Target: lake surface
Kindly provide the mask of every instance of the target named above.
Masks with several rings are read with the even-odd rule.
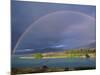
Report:
[[[60,58],[46,59],[20,59],[19,56],[13,56],[12,59],[12,68],[28,68],[26,67],[30,68],[43,67],[41,66],[45,65],[51,68],[55,68],[60,67],[58,68],[63,68],[70,67],[68,68],[82,67],[95,67],[96,65],[96,59],[94,58]]]

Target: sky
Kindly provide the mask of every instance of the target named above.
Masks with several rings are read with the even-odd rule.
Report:
[[[47,3],[34,2],[12,1],[11,12],[12,12],[11,17],[11,26],[12,32],[11,30],[12,36],[12,50],[16,49],[28,49],[45,48],[49,47],[56,48],[64,48],[66,49],[73,48],[90,44],[94,42],[95,42],[95,29],[96,23],[95,25],[96,12],[96,8],[95,6],[83,5],[65,4]]]

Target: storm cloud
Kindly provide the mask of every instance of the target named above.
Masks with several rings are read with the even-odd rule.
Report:
[[[50,13],[46,15],[41,17],[30,25],[22,35],[18,42],[16,46],[16,50],[19,49],[31,49],[29,48],[33,49],[38,48],[55,47],[62,47],[67,49],[69,48],[73,48],[77,47],[91,43],[95,41],[95,20],[94,18],[83,13],[71,11],[55,11],[57,12]]]

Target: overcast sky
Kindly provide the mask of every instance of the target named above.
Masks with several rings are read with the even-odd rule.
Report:
[[[13,50],[17,43],[18,44],[16,49],[30,49],[50,47],[56,47],[69,48],[73,48],[84,45],[94,42],[95,42],[95,15],[96,11],[95,6],[74,5],[70,4],[63,4],[47,3],[29,2],[23,2],[13,1],[12,4],[12,26],[11,24],[12,30],[12,48]],[[23,37],[20,39],[21,35]],[[21,39],[20,40],[20,41],[17,40]],[[23,34],[24,32],[24,36]]]

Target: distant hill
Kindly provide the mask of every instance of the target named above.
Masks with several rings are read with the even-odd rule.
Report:
[[[96,42],[94,42],[89,44],[79,47],[82,48],[96,48]]]
[[[21,50],[15,52],[17,53],[14,54],[26,54],[37,53],[41,53],[54,52],[59,52],[67,50],[71,50],[69,49],[57,48],[42,48],[38,49],[33,49],[27,50],[23,50],[19,51]],[[85,48],[96,48],[96,42],[95,42],[82,46],[74,48],[70,48],[72,49]]]

